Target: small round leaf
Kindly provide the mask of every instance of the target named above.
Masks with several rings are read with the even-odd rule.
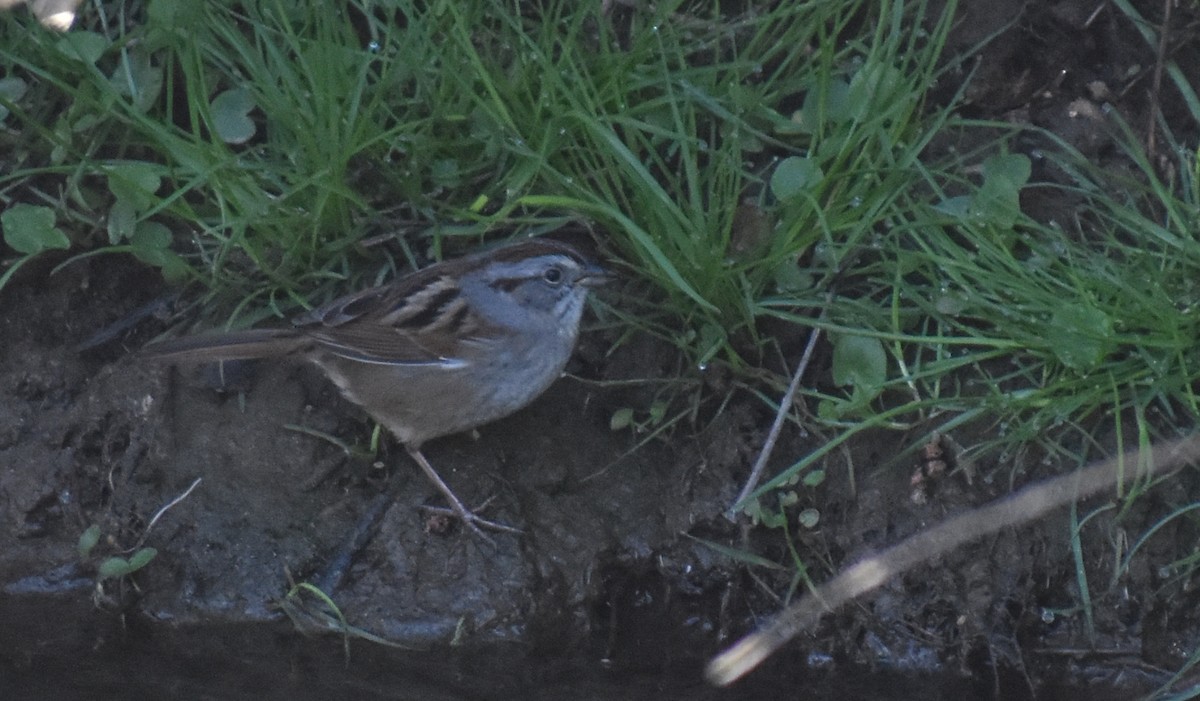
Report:
[[[56,44],[56,48],[64,55],[71,59],[91,64],[96,63],[111,43],[105,37],[97,33],[88,31],[78,31],[64,35]]]
[[[55,226],[55,211],[48,207],[19,203],[0,214],[0,227],[3,231],[3,237],[6,244],[21,254],[34,254],[53,249],[66,249],[70,247],[68,236]]]
[[[248,89],[236,88],[219,93],[213,100],[211,106],[214,122],[214,128],[220,138],[228,144],[241,144],[247,142],[254,136],[256,129],[253,121],[249,118],[249,114],[256,106]]]
[[[885,351],[879,339],[869,337],[846,334],[839,337],[835,340],[832,368],[834,382],[839,385],[853,387],[872,395],[878,392],[886,380],[887,360]]]
[[[81,535],[77,545],[77,549],[80,557],[87,557],[98,542],[101,536],[101,531],[100,527],[96,525],[91,525]]]
[[[809,158],[793,157],[784,158],[777,166],[770,179],[771,192],[780,200],[788,200],[807,190],[811,190],[823,177],[823,173],[817,164]]]

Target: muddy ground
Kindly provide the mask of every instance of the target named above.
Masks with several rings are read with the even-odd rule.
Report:
[[[151,365],[132,354],[165,326],[154,316],[92,348],[79,349],[96,334],[170,292],[152,272],[111,255],[76,263],[47,278],[53,259],[24,271],[0,295],[0,686],[6,698],[264,698],[519,698],[749,698],[800,690],[809,698],[1070,698],[1083,686],[1096,698],[1127,698],[1163,683],[1200,645],[1200,622],[1189,586],[1163,587],[1159,567],[1195,539],[1178,518],[1152,541],[1121,586],[1095,592],[1093,633],[1073,607],[1078,596],[1066,514],[978,543],[885,586],[881,593],[831,616],[739,687],[716,692],[699,681],[707,657],[777,608],[791,574],[741,566],[697,539],[752,549],[786,563],[782,534],[729,521],[722,515],[743,482],[772,418],[760,401],[745,393],[658,441],[609,428],[616,409],[649,406],[653,389],[605,381],[672,377],[671,352],[640,338],[610,357],[604,332],[586,333],[568,376],[525,411],[469,435],[429,443],[425,454],[469,505],[492,501],[485,514],[524,530],[487,545],[421,510],[434,494],[401,449],[385,440],[380,454],[365,456],[371,426],[315,371],[303,366],[264,363],[241,369],[222,390],[205,371]],[[1156,58],[1119,13],[1084,2],[999,2],[970,4],[954,43],[959,51],[1000,30],[982,53],[965,112],[1046,126],[1097,159],[1118,157],[1103,121],[1080,107],[1110,101],[1134,124],[1144,124],[1151,104],[1194,135],[1169,88],[1149,100],[1147,72]],[[820,509],[820,528],[800,532],[799,544],[815,580],[945,517],[1066,469],[1031,452],[980,461],[974,481],[952,478],[925,504],[911,500],[912,460],[894,460],[917,436],[880,433],[859,439],[825,466],[830,478],[795,507]],[[386,487],[396,495],[376,534],[329,595],[352,626],[406,648],[351,638],[347,660],[341,635],[320,630],[316,597],[287,600],[292,584],[317,577],[343,538]],[[1185,472],[1151,492],[1121,524],[1132,534],[1198,496],[1195,474]],[[158,557],[131,577],[96,582],[101,559],[153,546]],[[1084,557],[1098,571],[1111,572],[1114,553],[1104,516],[1097,517]],[[777,469],[812,450],[819,438],[788,429],[775,453]],[[81,557],[77,541],[94,524],[103,536],[91,553]],[[811,383],[830,382],[820,352]],[[689,377],[720,392],[728,378]],[[1161,17],[1156,3],[1137,3],[1149,17]],[[318,434],[332,435],[354,449],[351,454]],[[1028,203],[1052,211],[1070,203]],[[1181,34],[1176,60],[1188,64]]]

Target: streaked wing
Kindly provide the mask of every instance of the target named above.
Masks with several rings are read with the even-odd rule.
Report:
[[[422,269],[401,277],[387,284],[345,295],[292,319],[293,326],[304,328],[324,327],[328,328],[337,327],[362,319],[378,315],[394,307],[402,305],[403,301],[421,289],[435,283],[444,273],[442,269],[445,263]]]
[[[448,264],[440,264],[413,273],[388,284],[342,297],[295,319],[293,323],[324,350],[346,358],[370,363],[456,366],[464,363],[462,351],[465,345],[477,343],[483,330],[476,315],[472,314],[460,293]],[[489,329],[489,333],[505,333],[499,329]]]

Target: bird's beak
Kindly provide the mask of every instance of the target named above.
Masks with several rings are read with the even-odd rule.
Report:
[[[589,264],[583,271],[583,275],[579,278],[578,283],[588,287],[598,287],[609,284],[615,280],[615,276],[605,269],[595,264]]]

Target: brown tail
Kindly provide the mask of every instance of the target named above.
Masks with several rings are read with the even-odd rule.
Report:
[[[241,331],[187,336],[149,345],[142,349],[140,354],[150,359],[171,362],[213,362],[227,360],[239,360],[281,356],[298,352],[308,345],[309,341],[299,332],[289,329],[252,329]]]

